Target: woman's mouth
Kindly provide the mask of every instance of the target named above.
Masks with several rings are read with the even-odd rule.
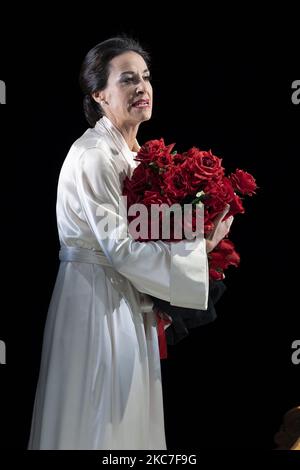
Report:
[[[132,104],[132,107],[139,108],[146,108],[150,107],[150,101],[148,100],[138,100]]]

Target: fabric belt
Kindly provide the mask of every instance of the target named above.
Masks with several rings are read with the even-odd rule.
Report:
[[[59,253],[59,257],[60,261],[75,262],[94,264],[100,265],[106,268],[105,272],[110,281],[115,289],[128,300],[129,303],[132,304],[133,300],[132,298],[128,299],[128,281],[124,276],[117,272],[103,252],[81,247],[67,246],[61,246]],[[145,312],[152,312],[154,304],[150,296],[140,292],[135,289],[135,295],[138,305],[140,311]],[[137,305],[131,305],[133,308]]]
[[[128,292],[125,285],[127,280],[121,274],[117,272],[103,252],[81,247],[67,246],[61,246],[59,253],[59,257],[60,261],[88,263],[91,264],[97,264],[110,269],[106,269],[106,274],[112,284],[117,290],[127,301],[132,309],[138,313],[146,313],[153,312],[154,304],[149,295],[140,292],[135,289],[136,296],[135,297],[136,302],[132,297],[129,300]],[[171,318],[165,313],[157,309],[154,312],[156,314],[158,338],[159,342],[160,356],[161,360],[167,358],[167,347],[165,335],[165,330],[172,322]]]
[[[61,246],[59,253],[59,259],[62,261],[80,262],[94,264],[99,264],[104,266],[108,266],[112,267],[112,265],[108,259],[103,252],[90,249],[86,248],[71,246]]]

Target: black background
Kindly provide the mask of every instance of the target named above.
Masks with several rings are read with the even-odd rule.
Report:
[[[292,342],[299,338],[298,277],[298,175],[300,106],[292,105],[292,81],[300,78],[295,42],[257,16],[248,29],[243,15],[230,24],[225,21],[219,26],[214,15],[207,16],[190,10],[173,12],[163,18],[160,10],[144,5],[135,7],[131,4],[105,11],[99,6],[73,7],[64,17],[59,9],[54,11],[45,6],[33,12],[16,9],[15,15],[7,16],[7,29],[1,32],[1,60],[0,79],[5,80],[7,88],[7,104],[0,107],[1,131],[1,206],[2,288],[0,338],[6,342],[8,364],[0,366],[2,448],[26,449],[39,365],[44,324],[58,267],[58,240],[55,215],[56,189],[60,167],[71,145],[87,128],[81,108],[81,96],[77,79],[81,61],[88,50],[102,40],[124,32],[137,38],[151,52],[154,95],[153,119],[141,126],[138,137],[140,144],[148,139],[164,137],[167,143],[176,142],[178,151],[195,145],[222,157],[227,170],[242,168],[256,175],[259,188],[256,196],[245,201],[246,214],[235,219],[231,235],[241,255],[241,268],[229,270],[226,277],[227,291],[217,307],[218,320],[212,324],[192,331],[189,337],[177,346],[169,347],[169,358],[162,362],[166,431],[168,448],[179,449],[231,448],[274,449],[274,436],[287,410],[299,404],[299,366],[291,364]]]

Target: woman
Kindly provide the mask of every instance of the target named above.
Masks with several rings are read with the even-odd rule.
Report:
[[[59,254],[61,262],[46,321],[41,364],[28,449],[166,449],[159,350],[155,316],[150,294],[176,305],[202,309],[207,309],[208,286],[207,251],[211,250],[228,232],[231,220],[220,222],[211,240],[196,239],[188,242],[166,243],[162,241],[143,243],[135,241],[126,231],[126,214],[120,198],[124,177],[131,174],[137,163],[134,158],[139,147],[136,138],[139,124],[150,119],[152,110],[152,89],[147,55],[137,42],[127,38],[112,38],[97,45],[87,55],[81,68],[80,81],[84,96],[84,112],[91,127],[73,144],[63,164],[59,177],[57,197],[57,221],[61,249]]]

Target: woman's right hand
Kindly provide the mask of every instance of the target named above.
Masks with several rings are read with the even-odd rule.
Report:
[[[214,228],[209,234],[206,238],[206,252],[208,253],[213,250],[224,237],[229,233],[230,227],[233,221],[233,216],[231,216],[223,222],[222,220],[229,211],[230,206],[227,203],[227,205],[223,212],[218,215],[214,220]]]

